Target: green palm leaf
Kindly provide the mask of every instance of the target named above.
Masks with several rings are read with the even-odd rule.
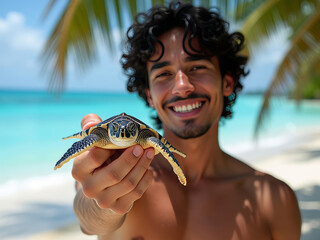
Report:
[[[299,90],[310,78],[311,69],[308,67],[319,63],[320,35],[319,31],[320,27],[320,6],[314,12],[295,33],[292,38],[290,47],[278,68],[275,75],[272,80],[271,84],[265,93],[263,104],[260,110],[256,124],[255,131],[256,136],[263,122],[263,120],[269,109],[269,103],[271,96],[286,91],[294,84],[296,84],[296,91],[294,96],[298,98],[302,94]]]
[[[297,73],[297,78],[295,86],[292,95],[299,103],[302,98],[303,91],[305,87],[306,86],[307,86],[309,82],[316,78],[319,79],[320,73],[320,48],[319,46],[316,50],[311,52],[308,56],[306,60],[301,64],[303,64],[300,68],[298,75]],[[318,81],[320,80],[316,80],[314,81]]]
[[[289,26],[296,18],[302,14],[302,10],[307,6],[319,6],[319,0],[306,0],[302,1],[298,0],[269,0],[267,1],[247,1],[245,10],[241,10],[243,15],[248,15],[245,19],[242,26],[241,30],[244,34],[246,36],[247,42],[251,49],[255,47],[255,44],[263,42],[266,38],[273,36],[272,35],[276,32],[286,26]],[[251,9],[253,4],[256,8]],[[238,15],[237,19],[240,20],[241,19]],[[249,5],[248,2],[252,2]],[[249,14],[249,10],[251,13]]]
[[[62,88],[64,84],[64,80],[66,76],[66,67],[69,55],[74,54],[77,62],[81,69],[85,69],[96,59],[97,51],[97,47],[96,45],[97,39],[102,37],[111,52],[114,48],[113,45],[114,41],[111,31],[112,28],[105,1],[103,0],[94,0],[90,1],[86,0],[70,0],[66,6],[62,14],[45,45],[42,55],[44,62],[43,66],[44,70],[50,69],[52,71],[51,76],[50,86],[56,88]],[[48,6],[47,12],[52,8],[56,1],[51,0]],[[113,5],[113,9],[109,9],[109,11],[116,9],[115,11],[119,12],[119,5]],[[120,21],[120,27],[123,22]]]
[[[67,71],[67,64],[73,55],[79,69],[84,70],[90,66],[97,58],[97,48],[96,44],[101,35],[108,49],[112,54],[116,45],[112,30],[118,28],[123,33],[126,28],[124,18],[127,13],[131,19],[137,14],[137,8],[142,11],[146,10],[146,0],[139,1],[139,5],[137,0],[69,0],[62,14],[47,41],[43,50],[42,56],[43,62],[43,70],[51,72],[50,86],[54,89],[62,89],[65,83]],[[234,3],[241,2],[241,0],[217,0],[218,5],[222,10],[222,14],[228,14],[234,6]],[[44,14],[45,17],[56,4],[57,0],[50,0]],[[201,1],[194,1],[196,4],[209,7],[211,2],[210,0],[205,0]],[[150,0],[152,5],[163,4],[168,1],[163,0]],[[185,2],[194,2],[190,0]]]
[[[255,136],[257,136],[266,116],[270,109],[270,100],[272,96],[285,93],[296,83],[296,89],[301,89],[301,86],[305,85],[309,78],[306,71],[302,71],[302,66],[311,61],[311,58],[319,48],[320,43],[319,34],[320,25],[319,12],[320,0],[315,0],[253,0],[241,2],[237,7],[235,14],[235,19],[239,21],[243,21],[242,31],[246,37],[246,43],[249,49],[250,55],[254,55],[254,50],[277,32],[285,27],[290,29],[292,33],[290,39],[290,48],[282,60],[272,81],[264,96],[263,104],[258,115],[255,128]],[[297,90],[293,96],[299,96],[301,93]],[[313,61],[317,61],[318,58],[313,58]]]

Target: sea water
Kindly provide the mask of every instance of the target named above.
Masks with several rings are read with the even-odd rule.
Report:
[[[43,177],[52,178],[52,181],[59,181],[54,177],[62,173],[70,175],[72,163],[68,163],[54,173],[53,168],[55,164],[75,140],[62,141],[61,138],[72,134],[81,131],[80,122],[83,116],[89,113],[96,113],[103,119],[124,112],[140,119],[151,126],[155,126],[151,117],[155,112],[151,109],[135,94],[121,93],[64,93],[59,95],[45,92],[0,91],[0,124],[1,128],[0,143],[0,187],[10,183],[10,189],[20,185],[21,181],[33,179],[36,185],[41,185]],[[302,102],[298,108],[294,101],[283,98],[272,101],[272,109],[263,126],[260,138],[273,138],[303,128],[318,127],[320,122],[320,104],[309,102]],[[236,153],[253,142],[253,133],[258,111],[262,103],[263,95],[240,95],[234,107],[234,118],[221,122],[221,129],[219,136],[222,147]]]

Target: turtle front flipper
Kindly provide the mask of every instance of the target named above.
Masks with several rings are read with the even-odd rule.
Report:
[[[85,137],[89,134],[89,129],[91,128],[87,129],[83,131],[77,133],[67,137],[61,138],[64,140],[70,139],[73,138],[83,139]]]
[[[161,142],[172,152],[174,152],[181,156],[185,158],[186,156],[186,154],[180,151],[171,145],[165,138],[160,136],[161,138]]]
[[[182,185],[186,186],[186,178],[178,162],[171,151],[169,149],[164,143],[157,138],[155,137],[150,137],[146,139],[146,144],[149,146],[153,147],[165,157],[168,161],[172,167],[174,172],[178,177],[179,180]]]
[[[54,168],[54,170],[61,167],[66,163],[72,159],[79,155],[83,152],[87,150],[88,150],[94,146],[99,145],[100,141],[102,140],[99,136],[94,134],[90,134],[81,140],[74,143],[67,151],[62,157],[56,164]]]

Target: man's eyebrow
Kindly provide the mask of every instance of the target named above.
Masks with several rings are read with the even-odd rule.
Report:
[[[152,65],[150,71],[151,72],[157,69],[170,65],[170,62],[168,61],[162,61],[164,62],[159,62]]]
[[[184,60],[185,62],[189,62],[203,60],[210,61],[211,63],[211,61],[210,57],[201,55],[199,55],[189,56],[191,55],[187,56]]]

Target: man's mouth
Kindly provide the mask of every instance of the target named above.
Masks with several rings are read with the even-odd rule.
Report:
[[[199,113],[206,103],[210,103],[210,98],[208,95],[202,94],[192,94],[186,98],[182,98],[178,96],[174,97],[169,100],[165,101],[163,104],[163,109],[168,108],[179,117],[186,118],[194,117],[197,113]]]
[[[186,113],[191,112],[197,109],[202,108],[200,107],[204,104],[201,102],[197,102],[195,103],[189,104],[185,104],[177,105],[170,108],[172,108],[174,112],[181,113]]]

